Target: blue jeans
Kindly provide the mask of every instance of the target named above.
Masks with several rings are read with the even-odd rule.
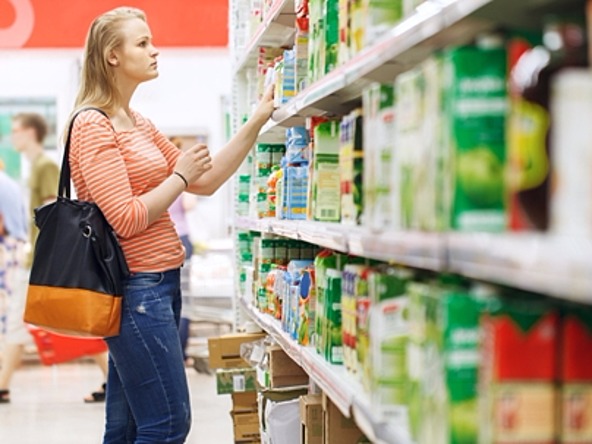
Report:
[[[123,300],[121,331],[119,336],[106,338],[110,353],[106,405],[106,427],[103,444],[147,444],[184,443],[191,426],[191,412],[189,394],[178,330],[181,307],[180,274],[179,269],[160,273],[138,273],[131,276],[126,283]]]

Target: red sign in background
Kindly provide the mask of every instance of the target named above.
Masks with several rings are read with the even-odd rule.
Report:
[[[222,47],[227,45],[228,37],[228,0],[128,0],[124,1],[108,0],[0,0],[0,48],[55,48],[82,47],[90,24],[95,17],[108,10],[120,6],[131,6],[145,10],[157,46],[182,47]]]

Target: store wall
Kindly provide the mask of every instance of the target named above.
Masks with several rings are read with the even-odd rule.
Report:
[[[227,49],[188,49],[162,48],[159,60],[160,78],[140,86],[131,106],[153,121],[163,132],[171,134],[208,132],[210,148],[214,151],[223,144],[223,111],[221,105],[221,96],[230,94],[230,64]],[[21,50],[0,50],[0,98],[53,97],[57,98],[58,126],[63,127],[73,105],[77,87],[81,50],[66,49],[52,50],[25,49]],[[200,238],[216,237],[225,233],[228,201],[226,188],[212,198],[200,201],[199,209],[193,214],[195,234]],[[207,218],[198,215],[208,214]]]

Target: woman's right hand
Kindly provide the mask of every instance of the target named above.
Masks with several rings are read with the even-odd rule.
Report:
[[[209,171],[212,167],[210,154],[206,144],[197,144],[182,153],[177,162],[174,170],[180,174],[191,184],[198,180],[205,172]]]

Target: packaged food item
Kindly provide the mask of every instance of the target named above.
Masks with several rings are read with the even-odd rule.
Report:
[[[376,42],[377,39],[395,26],[403,18],[403,0],[364,0],[364,10],[366,14],[365,37],[364,45],[368,46]]]
[[[343,118],[340,127],[340,150],[339,155],[341,191],[341,223],[348,225],[359,225],[361,222],[361,217],[363,209],[363,125],[362,109],[358,109]]]
[[[308,180],[308,166],[289,166],[284,168],[283,174],[282,210],[282,215],[284,219],[293,220],[302,220],[306,219],[307,200]]]
[[[494,36],[484,36],[474,45],[452,48],[444,51],[443,58],[444,62],[445,108],[449,118],[445,142],[454,148],[454,195],[452,221],[452,228],[462,231],[503,231],[506,226],[505,184],[506,148],[505,130],[507,107],[506,71],[507,61],[506,52],[500,39]]]
[[[300,285],[300,299],[298,331],[298,335],[297,339],[299,344],[307,346],[311,343],[311,339],[314,333],[316,314],[315,310],[316,306],[316,294],[315,273],[314,266],[309,266],[304,270]]]
[[[314,344],[318,353],[323,355],[325,347],[324,338],[326,338],[325,331],[326,324],[325,321],[325,311],[327,283],[327,274],[329,269],[341,269],[345,264],[346,257],[344,255],[327,250],[322,250],[316,257],[314,262],[315,274],[316,296],[316,307],[315,311],[316,315],[315,324],[315,333]]]
[[[350,25],[350,14],[351,0],[338,0],[338,9],[339,7],[338,16],[339,33],[338,52],[338,65],[341,65],[348,61],[351,57]]]
[[[553,444],[559,436],[557,411],[558,399],[556,385],[558,374],[559,314],[557,309],[545,301],[521,300],[519,295],[513,293],[512,298],[501,299],[498,306],[490,309],[482,318],[483,333],[482,364],[480,379],[480,412],[479,443],[524,443]]]
[[[438,281],[427,283],[413,282],[408,287],[408,320],[409,324],[408,373],[409,418],[414,439],[419,443],[478,443],[479,420],[478,415],[478,397],[479,367],[481,363],[481,332],[480,315],[494,305],[494,298],[468,290],[464,280],[455,276],[441,275]]]
[[[325,45],[325,61],[323,74],[327,74],[335,69],[338,65],[339,37],[339,0],[323,0],[324,9],[323,14],[324,21],[325,37],[324,41]]]
[[[323,331],[324,337],[322,341],[324,344],[324,356],[326,360],[332,364],[343,364],[342,316],[341,296],[342,276],[342,272],[334,269],[328,269],[326,275],[327,285],[325,293],[324,310],[325,315],[324,317],[325,327]]]
[[[550,17],[545,25],[543,41],[546,46],[538,46],[527,51],[521,56],[510,74],[510,82],[517,96],[513,103],[509,136],[511,150],[512,166],[510,178],[511,193],[513,202],[511,219],[515,230],[547,230],[549,226],[549,200],[551,173],[553,169],[554,149],[548,135],[554,131],[549,113],[550,89],[554,78],[558,72],[567,67],[587,67],[586,29],[580,15],[572,17]]]
[[[587,351],[592,350],[592,309],[587,306],[571,306],[566,309],[562,321],[560,371],[561,387],[561,436],[560,443],[565,444],[582,444],[592,442],[592,361]]]
[[[426,197],[424,190],[429,188],[425,181],[431,181],[425,171],[424,154],[427,146],[423,143],[424,125],[425,118],[423,103],[424,96],[423,87],[425,82],[423,71],[419,68],[415,68],[397,77],[395,84],[396,103],[395,136],[396,143],[395,147],[400,175],[400,181],[397,188],[395,183],[389,190],[399,194],[401,227],[405,229],[419,229],[419,212],[417,208],[421,206],[435,208],[434,200],[422,201],[419,197]],[[432,173],[431,178],[435,178]]]
[[[283,56],[283,68],[281,80],[281,99],[280,106],[286,103],[296,95],[296,56],[294,48],[289,50],[285,50]]]
[[[311,203],[313,218],[318,221],[340,221],[340,182],[339,159],[339,124],[335,121],[320,123],[314,130],[313,174],[312,179],[312,199]]]
[[[407,405],[409,400],[408,356],[409,328],[407,313],[407,305],[406,288],[413,275],[410,271],[384,266],[368,274],[368,292],[370,300],[369,322],[369,354],[365,362],[361,364],[363,385],[370,391],[373,408],[378,418],[400,426],[400,430],[409,430],[409,418]]]
[[[310,159],[307,155],[307,151],[309,142],[309,136],[306,128],[298,126],[289,128],[286,131],[286,161],[287,165],[299,165],[303,163],[307,163]]]
[[[592,78],[589,69],[568,69],[556,75],[552,88],[551,112],[553,116],[553,131],[551,135],[551,146],[559,148],[552,151],[553,177],[550,194],[551,200],[551,228],[554,233],[581,239],[592,239],[592,202],[587,192],[592,185],[590,173],[586,167],[592,164],[592,151],[589,146],[592,139],[592,125],[581,125],[592,118]]]
[[[358,53],[364,48],[366,24],[365,17],[366,19],[366,12],[364,6],[364,0],[350,0],[350,18],[349,16],[350,24],[350,35],[349,39],[350,43],[350,56],[352,57]]]
[[[398,171],[392,157],[397,155],[395,151],[395,115],[395,97],[393,85],[375,83],[368,87],[363,93],[363,109],[364,117],[363,140],[364,149],[363,166],[363,197],[364,203],[363,224],[374,230],[380,230],[386,227],[400,228],[398,213],[399,203],[390,201],[394,194],[393,185],[399,182]]]
[[[319,79],[324,75],[325,65],[325,22],[323,19],[323,0],[309,0],[309,35],[308,58],[308,67],[307,84],[310,85]]]
[[[348,264],[343,268],[342,281],[342,292],[341,297],[342,319],[343,355],[343,361],[346,369],[355,375],[358,374],[358,331],[357,324],[359,299],[368,299],[367,282],[367,267],[363,265],[353,264]]]

